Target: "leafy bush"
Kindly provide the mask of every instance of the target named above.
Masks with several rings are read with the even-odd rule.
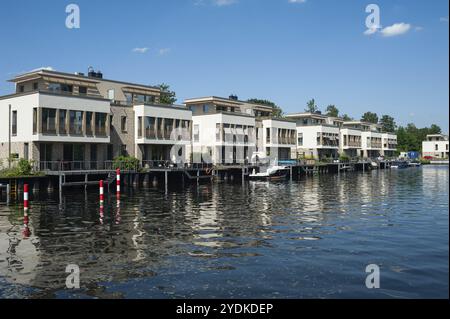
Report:
[[[2,169],[0,172],[0,176],[5,177],[6,177],[28,176],[33,175],[32,169],[32,165],[30,161],[24,159],[20,159],[13,167],[9,168]]]
[[[137,158],[128,156],[122,156],[115,158],[113,162],[114,168],[119,168],[123,170],[138,170],[140,161]]]
[[[350,158],[346,155],[340,155],[339,159],[341,163],[342,162],[349,162],[350,160]]]

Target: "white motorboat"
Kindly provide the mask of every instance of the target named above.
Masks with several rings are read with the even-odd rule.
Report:
[[[269,167],[264,171],[262,171],[258,173],[257,174],[255,168],[252,173],[248,177],[253,180],[281,180],[286,179],[287,176],[289,171],[289,167],[276,165],[274,166]]]

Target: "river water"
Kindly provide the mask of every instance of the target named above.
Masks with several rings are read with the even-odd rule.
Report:
[[[420,298],[448,298],[449,266],[449,167],[429,167],[418,168],[310,176],[291,182],[208,183],[181,188],[170,188],[167,194],[162,188],[130,189],[123,193],[119,208],[114,195],[107,196],[104,215],[100,215],[97,189],[66,192],[62,206],[55,196],[31,201],[28,231],[24,226],[22,209],[18,206],[0,206],[0,297],[5,298]],[[66,290],[66,266],[76,264],[80,270],[80,290]],[[366,267],[370,264],[378,265],[380,272],[380,289],[366,288]]]

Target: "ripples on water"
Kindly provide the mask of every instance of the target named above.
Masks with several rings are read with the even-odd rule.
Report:
[[[119,209],[113,196],[107,199],[104,216],[100,217],[96,190],[66,193],[61,207],[55,198],[32,201],[30,217],[30,238],[23,238],[23,214],[20,208],[0,206],[0,297],[115,298],[389,298],[448,297],[448,270],[449,228],[448,219],[449,167],[425,167],[420,169],[392,170],[307,177],[299,181],[274,183],[252,182],[244,184],[216,183],[171,190],[166,194],[158,188],[131,190],[124,194]],[[81,291],[65,290],[66,269],[67,264],[78,264],[81,270]],[[381,269],[381,290],[368,290],[365,286],[365,266],[376,263]]]

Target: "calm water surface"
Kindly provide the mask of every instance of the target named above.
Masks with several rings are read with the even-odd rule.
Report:
[[[159,188],[129,190],[123,197],[119,208],[113,195],[107,199],[104,216],[100,216],[96,189],[75,191],[65,194],[64,203],[60,206],[56,197],[33,201],[29,225],[30,237],[24,236],[23,213],[20,207],[0,206],[0,297],[11,298],[246,298],[404,298],[432,297],[448,298],[449,264],[449,167],[425,167],[396,170],[307,177],[299,181],[274,183],[252,182],[244,184],[216,183],[171,190],[166,194]],[[381,289],[370,290],[365,287],[365,269],[368,264],[378,264],[381,270]],[[67,264],[77,264],[81,270],[81,289],[76,291],[65,290]]]

